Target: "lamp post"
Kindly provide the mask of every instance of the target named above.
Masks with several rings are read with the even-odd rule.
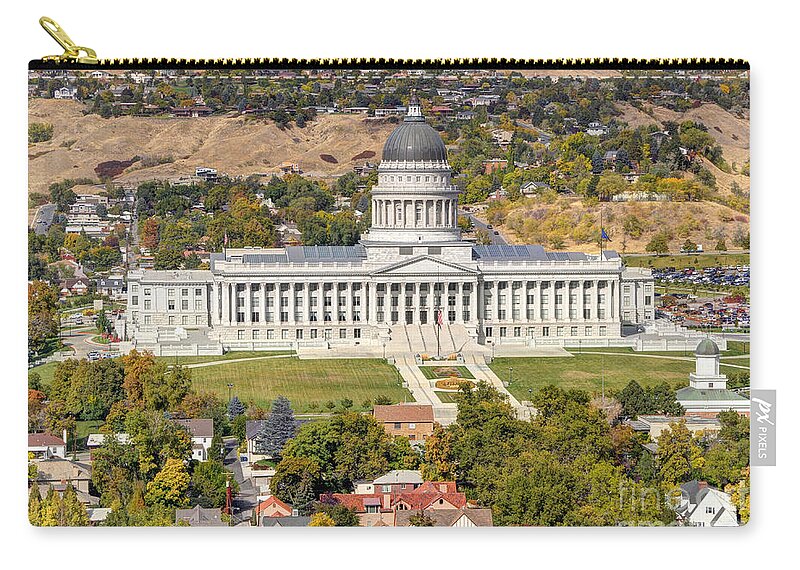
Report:
[[[509,386],[512,382],[513,380],[513,367],[509,367]]]
[[[231,399],[231,392],[234,385],[233,383],[229,383],[227,384],[228,392],[228,400],[230,403]]]

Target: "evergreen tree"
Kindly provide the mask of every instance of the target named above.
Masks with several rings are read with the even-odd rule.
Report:
[[[256,438],[256,449],[258,453],[269,455],[274,457],[280,455],[286,442],[294,436],[296,428],[294,414],[289,400],[284,396],[278,396],[272,405],[271,413],[263,425]]]
[[[239,400],[238,396],[234,395],[230,401],[228,407],[228,416],[230,420],[233,420],[244,413],[246,409],[245,405]]]
[[[79,501],[74,487],[69,483],[63,493],[62,501],[64,517],[64,526],[88,526],[89,522],[88,513],[86,507]]]
[[[41,526],[41,515],[42,503],[38,486],[35,482],[30,489],[28,507],[29,523],[34,526]]]

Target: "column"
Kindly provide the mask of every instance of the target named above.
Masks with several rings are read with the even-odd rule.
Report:
[[[229,325],[229,300],[228,302],[229,294],[229,284],[223,281],[219,284],[220,288],[220,292],[221,298],[220,297],[221,311],[221,324],[225,325]]]
[[[585,321],[584,314],[584,307],[585,309],[584,300],[584,288],[585,280],[579,280],[578,283],[579,287],[578,292],[578,301],[577,305],[578,315],[578,321]],[[583,331],[580,332],[583,334]]]
[[[477,325],[482,321],[482,316],[479,312],[480,291],[482,290],[482,282],[477,280],[472,282],[472,290],[470,293],[470,321]]]
[[[245,315],[244,324],[252,324],[252,293],[251,282],[247,281],[245,284],[244,292],[245,296],[244,309]]]
[[[513,312],[514,280],[509,278],[508,285],[507,310],[508,320],[510,322],[514,322]]]
[[[267,303],[267,294],[266,296],[267,282],[260,282],[260,310],[259,321],[262,327],[266,324]]]
[[[325,290],[324,289],[325,284],[323,280],[318,283],[317,309],[318,317],[318,323],[320,323],[320,326],[325,326],[324,317],[325,312],[324,301]]]
[[[492,290],[491,313],[494,323],[499,322],[499,282],[496,278],[492,282]]]
[[[365,283],[368,288],[368,304],[365,310],[366,320],[368,324],[373,324],[377,322],[377,286],[375,282]]]
[[[274,287],[273,295],[275,311],[274,312],[275,316],[274,321],[277,325],[281,325],[281,309],[282,311],[281,302],[281,285],[280,281],[275,280]],[[277,338],[280,338],[279,333]]]
[[[352,296],[353,298],[353,283],[349,281],[345,283],[345,293],[346,297],[345,302],[345,323],[350,324],[354,322],[352,317],[353,307]]]
[[[613,281],[607,279],[606,284],[606,320],[610,321],[613,320]]]
[[[591,294],[591,302],[590,307],[593,320],[598,320],[598,281],[595,279],[593,279],[590,286]]]
[[[557,281],[551,279],[550,283],[549,308],[550,321],[556,321],[556,285]]]
[[[455,300],[456,304],[455,309],[455,322],[459,324],[463,324],[463,288],[464,284],[460,282],[456,284],[456,291]]]
[[[520,320],[525,323],[529,322],[528,315],[528,287],[529,281],[524,279],[522,283],[520,299]],[[523,337],[527,335],[527,331],[526,333]]]

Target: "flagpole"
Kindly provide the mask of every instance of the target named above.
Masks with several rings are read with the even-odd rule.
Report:
[[[600,224],[601,228],[600,245],[600,257],[602,261],[603,247],[603,240],[604,242],[603,235],[603,210],[601,206],[600,211]]]

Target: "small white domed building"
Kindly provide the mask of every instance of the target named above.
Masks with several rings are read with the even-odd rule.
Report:
[[[727,377],[719,372],[720,362],[720,351],[716,343],[710,339],[703,339],[698,345],[695,351],[696,363],[696,371],[690,374],[690,386],[677,390],[676,398],[685,410],[686,415],[692,415],[704,417],[715,417],[719,412],[733,410],[742,415],[749,416],[750,408],[750,400],[732,391],[727,389]]]

